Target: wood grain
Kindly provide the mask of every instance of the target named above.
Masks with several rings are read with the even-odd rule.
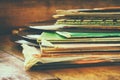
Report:
[[[103,66],[99,67],[88,67],[84,68],[86,67],[80,68],[67,69],[55,70],[49,71],[52,72],[56,76],[60,78],[62,79],[60,80],[119,80],[120,78],[120,73],[118,69],[120,68],[120,66],[113,66],[115,67],[111,66]]]
[[[2,37],[3,40],[1,40],[0,44],[4,46],[0,47],[0,56],[1,54],[0,59],[0,80],[58,80],[58,78],[51,74],[47,72],[43,71],[28,71],[28,72],[24,70],[24,65],[23,56],[19,54],[21,54],[22,53],[18,51],[14,51],[16,50],[12,48],[16,48],[10,45],[12,44],[8,42],[10,41],[7,42],[7,40],[4,40],[6,39]],[[2,43],[5,41],[7,43]]]

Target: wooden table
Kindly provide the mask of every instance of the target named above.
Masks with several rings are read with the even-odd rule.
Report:
[[[0,36],[0,67],[0,80],[120,80],[120,64],[112,65],[94,66],[86,67],[70,68],[57,69],[47,70],[35,70],[25,71],[24,68],[24,60],[21,49],[17,46],[16,45],[16,44],[11,41],[10,40],[10,36],[6,35],[1,35],[3,36]]]

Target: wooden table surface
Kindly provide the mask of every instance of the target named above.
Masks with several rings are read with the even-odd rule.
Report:
[[[19,49],[17,45],[11,41],[10,40],[10,36],[6,35],[2,35],[4,36],[0,36],[0,67],[0,80],[120,80],[120,64],[97,66],[83,67],[75,68],[69,68],[46,70],[35,70],[25,71],[24,68],[24,59],[20,47]]]

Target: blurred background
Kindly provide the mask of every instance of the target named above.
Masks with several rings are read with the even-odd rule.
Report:
[[[80,9],[91,8],[89,9],[93,8],[110,7],[116,7],[120,6],[120,0],[0,0],[0,34],[5,34],[10,33],[11,30],[15,28],[22,27],[30,24],[31,23],[44,21],[53,20],[52,15],[55,14],[55,10],[60,9],[78,9],[82,8]]]

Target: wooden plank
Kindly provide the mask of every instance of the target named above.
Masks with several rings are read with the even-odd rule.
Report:
[[[16,45],[10,40],[10,36],[6,35],[2,35],[4,36],[0,36],[0,46],[1,44],[0,49],[0,55],[1,53],[0,60],[0,67],[1,65],[0,73],[0,80],[1,80],[1,78],[15,78],[15,77],[19,80],[21,80],[21,78],[19,79],[17,78],[22,77],[22,80],[44,80],[51,79],[58,80],[55,76],[45,71],[40,71],[42,70],[36,71],[25,71],[24,68],[24,58],[21,52],[21,48]],[[2,72],[4,71],[5,73]],[[13,74],[14,72],[14,76]]]
[[[15,80],[13,79],[18,80],[22,80],[20,79],[25,80],[48,80],[50,79],[53,80],[51,79],[55,80],[59,80],[57,78],[50,74],[43,71],[35,71],[37,72],[33,71],[28,71],[27,73],[24,69],[23,61],[22,61],[11,55],[6,53],[7,52],[0,51],[1,56],[0,57],[0,68],[1,66],[0,71],[0,80],[5,80],[3,79],[8,80],[8,79]]]
[[[119,80],[120,78],[120,71],[119,70],[120,66],[113,66],[115,67],[111,66],[102,66],[100,67],[86,67],[78,68],[64,69],[54,70],[50,71],[51,73],[58,77],[62,80]]]

